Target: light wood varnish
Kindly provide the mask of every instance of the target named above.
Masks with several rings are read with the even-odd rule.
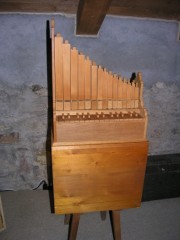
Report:
[[[100,66],[81,53],[62,38],[60,34],[54,34],[54,22],[52,22],[52,57],[53,113],[52,146],[53,179],[55,212],[58,214],[76,214],[95,211],[118,210],[127,208],[140,206],[145,172],[148,148],[148,144],[146,136],[147,126],[147,113],[144,107],[142,95],[143,91],[143,83],[141,73],[137,73],[136,79],[133,82],[115,74]]]

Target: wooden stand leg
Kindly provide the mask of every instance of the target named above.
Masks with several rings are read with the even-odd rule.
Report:
[[[68,225],[70,223],[71,215],[72,214],[65,214],[64,223],[66,225]]]
[[[78,228],[80,218],[80,214],[72,214],[71,220],[69,228],[69,233],[68,240],[76,240],[76,239]]]
[[[120,212],[118,211],[112,211],[111,214],[112,214],[111,216],[112,224],[112,228],[114,239],[115,240],[121,240],[121,235],[120,220]]]

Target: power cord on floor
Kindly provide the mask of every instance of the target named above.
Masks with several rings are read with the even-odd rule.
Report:
[[[43,190],[52,190],[52,187],[49,183],[49,186],[45,180],[42,180],[37,187],[32,190],[35,190],[39,188],[43,183]]]
[[[33,188],[33,190],[37,190],[43,183],[43,189],[44,191],[48,186],[47,183],[44,179],[42,180],[41,180],[37,186]],[[45,189],[44,189],[44,188],[45,188]]]
[[[43,183],[42,189],[45,190],[51,190],[52,188],[52,186],[48,185],[45,179],[42,180],[37,184],[38,185],[31,190],[37,190]],[[12,191],[16,191],[18,190],[12,189],[0,189],[0,192]]]

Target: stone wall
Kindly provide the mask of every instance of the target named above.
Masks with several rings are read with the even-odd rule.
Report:
[[[51,167],[50,159],[49,134],[51,124],[49,120],[50,107],[49,102],[51,97],[48,80],[47,61],[47,45],[46,40],[48,20],[52,19],[50,15],[37,15],[1,14],[0,19],[0,106],[0,189],[32,189],[37,186],[42,179],[48,180],[47,172],[50,173]],[[129,78],[132,72],[142,71],[144,82],[144,102],[149,114],[148,134],[148,138],[150,142],[149,155],[157,154],[178,153],[180,148],[180,100],[180,42],[177,41],[178,24],[175,22],[170,22],[140,19],[120,18],[107,17],[104,22],[100,32],[97,38],[75,37],[74,32],[75,20],[73,16],[64,17],[62,16],[55,16],[56,28],[71,44],[86,54],[98,64],[104,66],[113,72]]]
[[[45,151],[47,150],[47,89],[39,85],[25,86],[25,85],[20,88],[8,86],[5,84],[0,84],[0,112],[1,116],[0,125],[0,159],[1,163],[0,174],[0,189],[10,189],[33,188],[43,179],[46,178],[47,172],[47,157],[49,153]]]

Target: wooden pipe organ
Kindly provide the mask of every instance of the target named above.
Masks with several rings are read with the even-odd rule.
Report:
[[[60,34],[54,34],[54,22],[52,22],[52,69],[53,91],[53,116],[52,151],[53,175],[54,194],[55,212],[62,214],[88,212],[93,211],[116,210],[126,208],[140,206],[145,171],[148,146],[146,137],[147,125],[147,114],[143,104],[142,91],[143,93],[143,83],[141,73],[137,73],[137,77],[132,82],[120,76],[113,74],[95,63],[70,45],[66,40],[65,42]]]

